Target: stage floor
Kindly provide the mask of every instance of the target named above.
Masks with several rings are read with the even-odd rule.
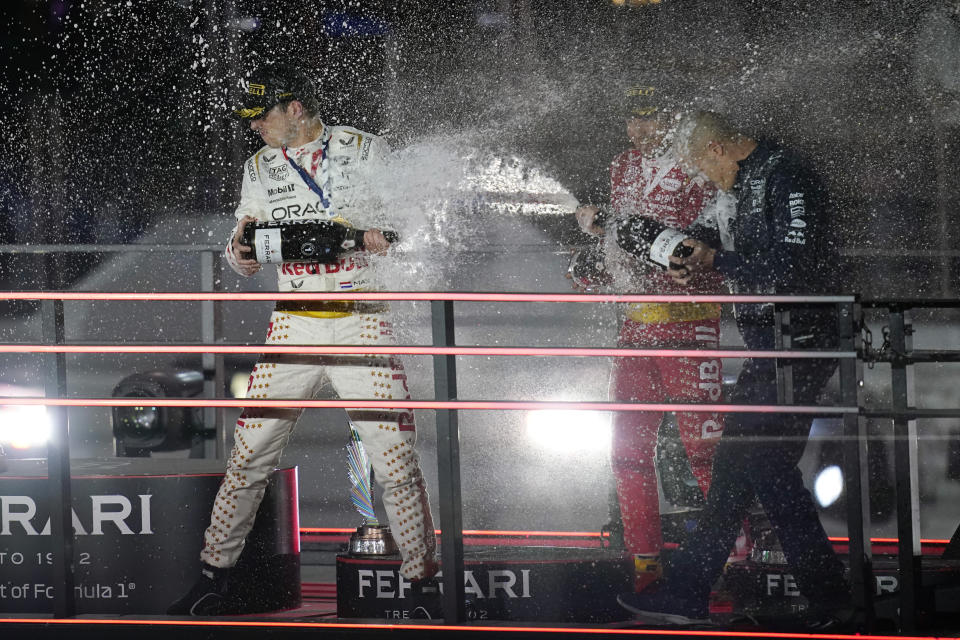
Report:
[[[71,619],[55,619],[43,615],[0,618],[0,638],[37,640],[69,638],[73,640],[114,639],[161,640],[207,640],[259,638],[283,639],[321,633],[327,638],[373,639],[386,637],[419,639],[474,638],[520,639],[614,637],[675,638],[747,638],[770,637],[774,633],[747,622],[692,628],[657,628],[631,621],[596,624],[504,622],[486,621],[447,626],[442,621],[416,620],[351,619],[337,618],[337,602],[335,553],[317,548],[310,549],[308,544],[306,559],[315,563],[303,565],[302,605],[294,609],[266,614],[199,619],[178,619],[162,616],[122,616],[84,615]],[[828,637],[866,640],[870,638],[909,637],[927,638],[960,637],[960,626],[950,625],[950,628],[929,629],[919,633],[899,635],[893,628],[878,629],[874,635],[832,635]],[[779,637],[804,638],[826,637],[793,632]]]
[[[336,557],[343,549],[347,533],[330,531],[323,534],[312,532],[302,534],[301,562],[302,604],[297,608],[265,614],[199,619],[177,619],[164,616],[134,616],[83,615],[69,619],[54,619],[48,615],[6,615],[0,618],[0,638],[39,640],[47,639],[104,639],[170,640],[257,638],[283,639],[321,633],[328,638],[381,638],[386,637],[420,639],[463,637],[476,638],[573,638],[642,636],[646,638],[748,638],[771,637],[773,630],[761,628],[747,621],[732,622],[719,611],[714,611],[715,626],[684,629],[652,627],[632,620],[603,623],[573,623],[473,621],[459,625],[446,625],[440,620],[337,618]],[[874,637],[960,637],[960,621],[901,636],[889,623],[874,630]],[[500,536],[498,546],[509,540],[514,549],[552,541],[545,538],[517,536]],[[816,637],[794,631],[783,637]],[[588,543],[584,546],[595,553],[601,545]],[[830,637],[870,638],[865,635],[835,636]]]

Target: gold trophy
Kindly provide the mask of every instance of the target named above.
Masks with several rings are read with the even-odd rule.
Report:
[[[348,473],[351,483],[351,500],[355,507],[363,518],[363,522],[350,537],[348,551],[351,555],[370,556],[385,556],[398,553],[399,549],[388,526],[380,524],[376,518],[372,500],[372,469],[358,433],[351,423],[351,440],[347,447]]]

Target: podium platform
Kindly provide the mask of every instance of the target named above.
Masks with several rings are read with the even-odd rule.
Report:
[[[464,576],[467,617],[471,621],[505,621],[603,623],[626,620],[630,617],[616,602],[616,595],[633,588],[633,560],[602,549],[547,547],[494,547],[466,550]],[[439,582],[413,585],[399,574],[400,556],[368,557],[343,554],[337,557],[337,615],[341,618],[377,618],[391,620],[443,618]]]
[[[808,600],[801,592],[789,568],[781,564],[767,564],[746,561],[729,565],[725,571],[718,603],[713,611],[721,620],[726,612],[736,616],[750,616],[759,620],[789,619],[804,612],[808,606]],[[920,560],[921,591],[927,616],[960,621],[960,562],[929,555]],[[875,610],[878,620],[886,620],[891,625],[899,616],[899,565],[897,554],[886,553],[873,555],[872,566],[875,583]],[[848,556],[840,555],[843,562],[848,565]]]
[[[224,473],[222,461],[156,458],[72,460],[72,486],[75,580],[74,592],[78,614],[164,614],[168,605],[187,591],[199,574],[199,553],[212,505]],[[46,464],[45,460],[7,460],[8,470],[0,476],[0,614],[51,613],[55,589],[52,574],[53,555],[61,551],[52,548]],[[274,474],[238,565],[238,595],[252,612],[297,607],[301,601],[299,526],[296,468],[284,468]]]
[[[468,623],[579,623],[614,625],[630,620],[630,616],[616,605],[616,595],[633,589],[633,560],[618,558],[618,552],[609,549],[546,546],[468,547],[465,551],[465,598]],[[400,557],[366,557],[341,554],[336,559],[336,617],[345,620],[417,621],[442,619],[440,593],[435,582],[424,588],[406,581],[398,573]],[[729,563],[711,596],[711,619],[722,625],[747,619],[759,621],[759,627],[795,631],[801,628],[799,623],[808,605],[787,565],[741,560]],[[921,563],[922,592],[925,605],[925,618],[941,625],[960,621],[960,562],[939,557],[942,547],[929,548]],[[898,621],[899,592],[898,557],[885,546],[876,544],[872,564],[875,582],[875,609],[879,627],[894,630]],[[844,543],[836,543],[837,552],[845,565],[848,561]]]

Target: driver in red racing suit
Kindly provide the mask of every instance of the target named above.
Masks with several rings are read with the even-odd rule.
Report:
[[[660,268],[638,260],[617,246],[615,222],[636,215],[648,216],[679,230],[694,222],[707,206],[723,206],[727,203],[717,200],[717,189],[701,177],[691,177],[681,168],[669,142],[674,119],[654,87],[638,86],[627,90],[627,134],[633,147],[614,158],[610,166],[611,187],[609,232],[604,234],[599,207],[585,204],[574,212],[583,231],[603,237],[603,267],[617,292],[661,294],[722,293],[722,280],[714,274],[707,274],[688,289],[678,285]],[[616,412],[613,425],[612,464],[624,530],[624,544],[629,552],[640,555],[657,555],[663,545],[655,457],[657,434],[664,416],[661,412]],[[615,360],[609,393],[615,401],[658,403],[663,402],[718,402],[721,398],[721,361],[715,358],[620,357]],[[641,303],[624,305],[619,311],[622,319],[617,346],[648,348],[718,348],[720,305],[699,303]],[[677,423],[692,471],[705,496],[709,486],[713,453],[723,429],[722,415],[715,413],[677,412]]]

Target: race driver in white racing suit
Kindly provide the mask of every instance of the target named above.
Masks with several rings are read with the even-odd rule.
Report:
[[[245,162],[236,230],[225,251],[228,264],[241,275],[254,275],[262,266],[250,257],[251,249],[240,242],[245,224],[259,221],[331,220],[367,230],[363,237],[366,252],[383,253],[390,247],[382,232],[382,207],[374,193],[378,171],[382,169],[386,146],[378,137],[349,127],[326,127],[317,116],[317,95],[312,82],[302,73],[285,65],[266,65],[241,82],[243,106],[237,112],[263,140],[266,145]],[[237,563],[269,479],[302,409],[245,409],[235,425],[235,441],[204,537],[202,576],[190,592],[169,609],[170,615],[213,615],[239,612],[229,596],[229,569]],[[426,579],[437,573],[435,535],[423,476],[414,446],[416,437],[413,410],[347,409],[347,414],[359,434],[383,493],[384,508],[402,557],[401,574],[410,581]],[[247,386],[250,399],[310,398],[328,381],[341,398],[409,400],[405,373],[398,358],[383,356],[345,356],[294,360],[265,353],[253,369]],[[385,304],[348,301],[299,302],[279,301],[271,316],[266,339],[268,344],[312,344],[391,345],[392,332]],[[284,263],[276,266],[280,292],[364,291],[374,288],[372,269],[363,252],[345,253],[334,263]]]

